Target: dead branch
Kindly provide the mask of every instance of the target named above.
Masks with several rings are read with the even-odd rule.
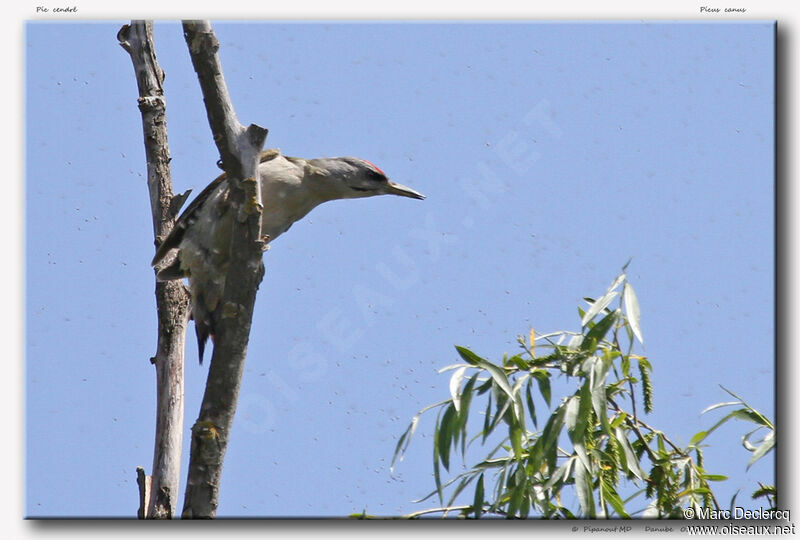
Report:
[[[156,432],[152,476],[146,477],[142,468],[137,468],[137,481],[140,491],[139,518],[170,519],[175,513],[179,483],[184,407],[184,355],[185,335],[189,313],[189,297],[180,281],[156,282],[155,290],[158,320],[158,339],[156,356],[149,360],[155,365],[157,388]],[[153,26],[151,21],[132,21],[131,25],[123,25],[117,36],[120,45],[130,54],[135,72],[139,94],[138,103],[142,118],[147,166],[147,177],[156,247],[165,238],[174,224],[176,213],[170,172],[163,88],[164,74],[157,62],[153,40]]]
[[[213,354],[199,417],[192,429],[191,453],[183,513],[183,518],[212,518],[216,516],[221,471],[238,398],[249,336],[256,293],[263,276],[262,254],[264,246],[260,233],[261,215],[258,168],[259,156],[268,131],[254,124],[246,128],[238,122],[226,85],[217,51],[220,46],[208,21],[185,21],[183,25],[185,37],[204,98],[210,126],[231,188],[230,202],[237,214],[230,243],[230,263],[223,297],[213,316],[217,323]]]

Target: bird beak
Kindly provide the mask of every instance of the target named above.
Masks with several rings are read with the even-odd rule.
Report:
[[[395,183],[390,180],[386,189],[386,193],[389,194],[407,197],[416,199],[421,200],[425,199],[425,196],[414,190],[401,184]]]

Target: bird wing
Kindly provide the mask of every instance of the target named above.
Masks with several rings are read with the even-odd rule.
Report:
[[[178,248],[187,230],[196,220],[197,213],[213,192],[217,189],[219,185],[226,181],[226,174],[223,173],[210,183],[186,208],[180,215],[173,228],[158,248],[154,257],[151,262],[151,266],[158,266],[172,249]],[[276,149],[270,149],[262,152],[260,158],[260,164],[273,159],[280,155],[280,151]]]
[[[214,192],[220,184],[226,180],[226,175],[223,173],[208,185],[189,205],[182,213],[178,219],[170,232],[158,248],[154,257],[151,262],[151,266],[157,266],[171,250],[178,247],[186,231],[194,222],[196,217],[197,211],[201,208],[212,192]]]

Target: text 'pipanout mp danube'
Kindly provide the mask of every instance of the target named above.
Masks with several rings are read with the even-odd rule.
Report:
[[[156,277],[161,281],[188,278],[192,302],[191,314],[194,319],[201,364],[206,340],[215,333],[213,314],[223,294],[229,261],[229,245],[235,217],[228,200],[230,188],[226,175],[222,174],[204,189],[180,216],[171,232],[159,247],[152,262],[153,266],[160,267]],[[259,169],[261,187],[262,229],[266,242],[274,240],[321,203],[332,200],[358,198],[389,194],[424,200],[423,195],[412,189],[389,180],[383,171],[368,161],[352,157],[305,159],[285,156],[275,149],[262,152]],[[177,249],[177,255],[168,262],[168,254]]]

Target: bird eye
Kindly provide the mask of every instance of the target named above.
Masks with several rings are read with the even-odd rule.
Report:
[[[383,182],[387,180],[386,176],[383,174],[377,171],[372,170],[368,170],[367,175],[369,179],[369,180],[377,182]]]

